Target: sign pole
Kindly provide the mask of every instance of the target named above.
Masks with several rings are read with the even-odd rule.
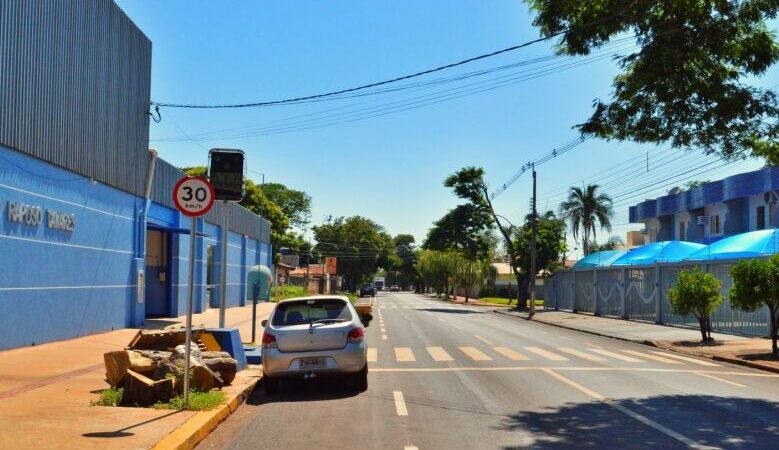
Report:
[[[194,289],[195,255],[196,225],[197,217],[191,217],[190,240],[189,256],[188,287],[188,297],[186,321],[186,332],[185,349],[186,353],[183,384],[183,409],[188,409],[189,405],[189,392],[191,348],[193,303]]]
[[[229,202],[225,200],[222,201],[223,219],[223,229],[222,227],[223,241],[221,251],[221,267],[220,274],[221,278],[220,287],[220,300],[219,323],[219,328],[225,328],[226,291],[226,274],[227,266],[226,262],[227,258],[227,250],[229,237],[228,222],[228,214]]]

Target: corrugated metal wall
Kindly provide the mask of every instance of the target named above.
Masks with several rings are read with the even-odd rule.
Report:
[[[112,0],[0,0],[0,143],[12,148],[137,195],[142,195],[148,163],[148,145],[149,123],[147,114],[150,98],[151,42]]]
[[[229,209],[230,215],[228,219],[230,230],[240,234],[249,236],[263,242],[270,242],[270,225],[267,220],[258,216],[240,205],[233,203]],[[185,173],[162,159],[158,159],[155,169],[151,195],[151,199],[157,203],[164,205],[170,208],[175,208],[172,197],[172,191],[175,184]],[[222,225],[222,207],[221,202],[217,202],[211,210],[205,216],[206,220],[216,225]]]

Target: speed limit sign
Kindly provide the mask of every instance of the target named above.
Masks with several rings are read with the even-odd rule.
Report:
[[[210,182],[205,177],[199,176],[185,176],[178,181],[173,190],[173,199],[176,206],[179,211],[188,216],[195,217],[200,216],[208,212],[211,208],[215,200],[215,195],[214,190]]]

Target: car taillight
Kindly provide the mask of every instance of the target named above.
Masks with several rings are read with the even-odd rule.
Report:
[[[271,334],[264,332],[262,338],[262,347],[265,348],[277,348],[277,341],[275,337]]]
[[[363,341],[364,337],[364,329],[362,328],[355,328],[350,331],[348,335],[348,342],[351,343],[358,343]]]

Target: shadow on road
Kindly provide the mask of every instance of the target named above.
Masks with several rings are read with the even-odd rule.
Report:
[[[416,311],[425,311],[435,313],[442,313],[465,314],[484,314],[484,312],[479,311],[475,311],[460,309],[433,308],[417,308]]]
[[[779,428],[776,423],[779,416],[779,403],[755,399],[693,395],[677,395],[634,399],[615,400],[611,402],[642,415],[702,445],[731,449],[776,449],[779,437]],[[521,412],[508,416],[498,429],[532,434],[534,442],[529,447],[543,449],[593,448],[602,449],[687,448],[682,443],[635,419],[606,403],[594,402],[588,403],[569,404],[539,412]],[[527,446],[504,447],[510,449],[528,448]]]
[[[261,405],[269,403],[298,402],[306,402],[323,401],[350,398],[358,395],[345,379],[341,379],[334,377],[327,377],[312,380],[294,379],[284,380],[282,384],[281,390],[278,394],[270,396],[266,395],[262,389],[262,385],[258,385],[251,395],[247,400],[247,404],[254,405]]]

